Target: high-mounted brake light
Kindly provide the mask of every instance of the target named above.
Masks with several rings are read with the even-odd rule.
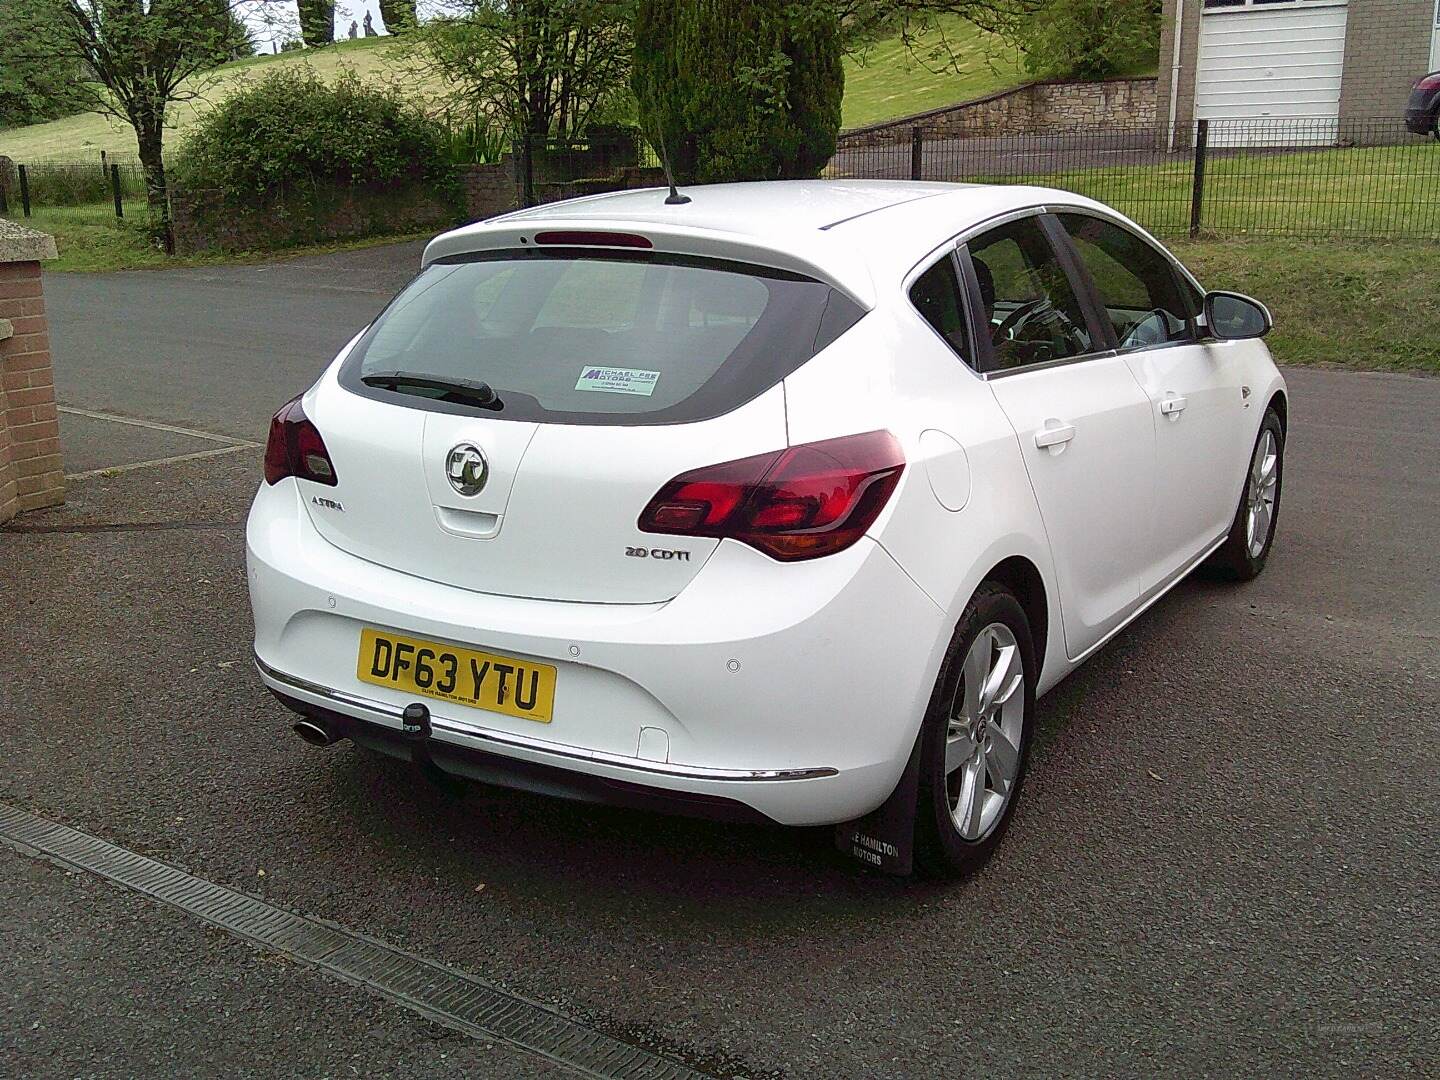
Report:
[[[327,449],[318,430],[306,416],[299,396],[282,406],[272,419],[265,454],[265,481],[272,486],[288,475],[331,486],[337,485],[337,477]]]
[[[650,249],[654,246],[649,239],[641,235],[606,231],[544,231],[536,234],[535,241],[538,245],[616,247],[642,249]]]
[[[853,545],[875,521],[897,485],[904,468],[904,457],[897,440],[886,430],[795,446],[787,449],[706,467],[679,475],[664,485],[641,514],[637,526],[645,532],[737,539],[780,561],[794,561],[832,554]]]

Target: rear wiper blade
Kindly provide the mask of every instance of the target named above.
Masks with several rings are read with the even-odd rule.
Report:
[[[438,391],[453,401],[498,411],[503,408],[503,403],[493,389],[483,381],[441,377],[429,374],[396,370],[365,374],[360,381],[365,385],[394,389],[409,387]]]

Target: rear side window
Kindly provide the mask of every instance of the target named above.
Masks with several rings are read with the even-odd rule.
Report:
[[[1179,277],[1167,258],[1144,239],[1114,223],[1083,214],[1059,214],[1059,218],[1093,280],[1104,312],[1112,325],[1121,351],[1191,339],[1190,306],[1179,287]]]
[[[395,299],[367,333],[341,371],[342,385],[367,396],[443,411],[470,412],[479,407],[434,385],[374,385],[377,375],[400,372],[438,382],[486,383],[500,400],[496,418],[572,423],[625,424],[683,422],[721,415],[768,389],[855,323],[864,310],[823,283],[797,275],[742,264],[652,253],[602,253],[551,250],[491,253],[431,264]]]
[[[920,314],[960,357],[973,365],[969,357],[970,349],[967,324],[960,298],[960,285],[953,258],[949,253],[917,278],[909,291],[910,300]]]

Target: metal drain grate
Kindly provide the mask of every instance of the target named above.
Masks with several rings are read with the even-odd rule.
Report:
[[[346,982],[371,990],[442,1024],[471,1035],[505,1041],[591,1076],[629,1080],[702,1080],[704,1073],[601,1033],[528,1000],[384,944],[283,909],[72,829],[0,803],[0,843],[24,854],[36,854],[101,877],[171,905],[240,938],[314,966]]]

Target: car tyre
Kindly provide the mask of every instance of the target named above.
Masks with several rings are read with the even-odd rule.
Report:
[[[1256,439],[1237,511],[1227,538],[1210,560],[1210,567],[1223,577],[1235,581],[1251,581],[1263,571],[1272,546],[1279,515],[1283,476],[1285,430],[1275,409],[1267,409]]]
[[[1001,584],[987,582],[976,592],[963,613],[944,658],[923,726],[916,812],[915,860],[920,871],[932,877],[953,878],[969,875],[983,866],[1005,833],[1018,800],[1028,760],[1038,670],[1029,622],[1017,598]]]

